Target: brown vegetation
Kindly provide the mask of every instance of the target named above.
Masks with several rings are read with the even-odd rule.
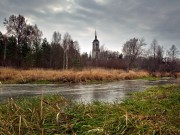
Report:
[[[1,68],[0,71],[0,81],[7,83],[34,83],[38,82],[43,83],[63,83],[67,82],[74,83],[84,82],[103,81],[123,80],[131,79],[144,78],[151,76],[147,71],[139,71],[131,70],[127,72],[123,70],[116,70],[112,69],[110,70],[97,68],[95,69],[90,69],[76,70],[70,69],[72,70],[53,70],[47,69],[49,70],[41,69],[36,69],[22,70],[10,68]],[[165,77],[170,76],[170,73],[154,73],[153,76],[158,77],[167,76]],[[177,76],[180,76],[180,73],[177,73]]]
[[[136,71],[130,70],[132,71],[127,72],[123,70],[116,70],[96,69],[92,69],[74,70],[51,70],[37,69],[23,70],[8,68],[1,68],[0,71],[0,81],[4,82],[13,83],[28,83],[40,81],[45,81],[53,83],[60,83],[69,82],[74,83],[83,82],[102,81],[125,80],[123,79],[132,79],[144,77],[148,77],[149,75],[149,73],[145,71]]]

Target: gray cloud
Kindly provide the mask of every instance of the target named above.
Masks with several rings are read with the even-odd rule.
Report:
[[[174,0],[171,1],[167,0],[109,0],[43,0],[0,0],[0,22],[2,22],[0,26],[0,31],[4,30],[3,26],[3,22],[4,18],[8,18],[12,14],[22,14],[28,19],[30,23],[38,25],[43,32],[45,37],[47,37],[50,41],[53,31],[58,31],[63,34],[67,31],[72,35],[73,39],[78,40],[80,44],[82,51],[91,51],[91,44],[94,37],[94,29],[96,28],[98,33],[98,37],[102,45],[104,43],[106,47],[110,49],[121,51],[122,45],[129,39],[135,37],[139,38],[144,37],[147,43],[150,44],[154,37],[158,39],[161,45],[168,49],[174,43],[180,51],[180,38],[180,30],[179,26],[180,22],[180,0]]]

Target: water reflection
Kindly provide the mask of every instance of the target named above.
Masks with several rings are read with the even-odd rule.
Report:
[[[85,103],[94,101],[95,100],[106,102],[113,102],[117,99],[122,100],[131,93],[133,92],[142,91],[146,89],[148,87],[154,85],[166,84],[179,83],[179,79],[162,79],[164,80],[155,81],[135,80],[129,80],[113,82],[109,83],[99,84],[94,84],[84,85],[80,84],[76,85],[66,85],[50,84],[46,85],[40,84],[39,85],[35,84],[4,84],[0,85],[0,101],[7,101],[7,99],[11,97],[17,99],[15,98],[20,98],[28,96],[32,96],[44,94],[55,94],[57,93],[62,95],[68,99],[72,100],[85,102]]]

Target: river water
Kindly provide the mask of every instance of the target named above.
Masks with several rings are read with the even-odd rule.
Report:
[[[60,94],[66,98],[68,99],[82,102],[87,103],[94,101],[112,102],[117,101],[115,100],[121,101],[128,96],[133,92],[143,91],[147,88],[151,86],[165,84],[175,84],[180,83],[178,79],[163,79],[161,80],[156,81],[138,80],[125,80],[113,82],[98,84],[68,84],[70,85],[64,84],[1,84],[0,87],[0,101],[7,101],[9,97],[10,98],[16,99],[21,98],[40,95],[43,93],[44,95],[51,94]]]

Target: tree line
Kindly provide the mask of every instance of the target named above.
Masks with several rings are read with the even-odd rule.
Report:
[[[41,30],[40,31],[37,25],[33,25],[27,24],[27,21],[24,16],[20,15],[16,16],[15,15],[11,15],[8,19],[5,19],[4,23],[4,27],[5,25],[7,32],[3,35],[0,31],[0,62],[1,60],[0,66],[9,66],[19,68],[29,68],[33,67],[42,68],[65,69],[70,68],[76,66],[78,66],[79,62],[80,53],[79,52],[79,45],[77,41],[74,41],[69,33],[65,33],[63,37],[63,39],[60,33],[55,31],[52,36],[52,41],[53,42],[49,43],[46,38],[42,39],[43,34]]]
[[[145,70],[146,70],[152,73],[157,72],[172,72],[170,73],[180,72],[180,65],[179,52],[176,46],[175,45],[171,45],[167,51],[165,51],[165,48],[158,43],[157,39],[153,39],[152,43],[149,46],[146,44],[144,39],[132,38],[131,38],[123,44],[122,53],[120,53],[117,51],[110,51],[103,46],[101,46],[100,51],[100,59],[91,61],[91,66],[97,66],[109,68],[122,69],[129,71],[130,69]]]
[[[39,29],[37,25],[28,24],[24,16],[20,15],[16,16],[12,15],[7,19],[5,19],[3,23],[6,28],[6,34],[2,34],[0,31],[0,66],[5,66],[19,68],[42,68],[63,69],[76,68],[99,67],[107,68],[124,69],[128,71],[131,69],[140,69],[147,70],[151,72],[157,72],[155,71],[166,72],[176,72],[180,71],[180,61],[178,57],[179,53],[175,45],[171,46],[168,51],[165,52],[163,47],[162,47],[155,38],[148,48],[144,39],[133,38],[124,43],[121,53],[118,51],[111,51],[103,46],[100,47],[100,54],[98,59],[91,59],[91,53],[89,54],[86,52],[80,55],[80,47],[78,41],[73,40],[71,36],[67,31],[63,36],[56,30],[52,35],[52,41],[48,42],[46,38],[42,38],[43,32]]]

